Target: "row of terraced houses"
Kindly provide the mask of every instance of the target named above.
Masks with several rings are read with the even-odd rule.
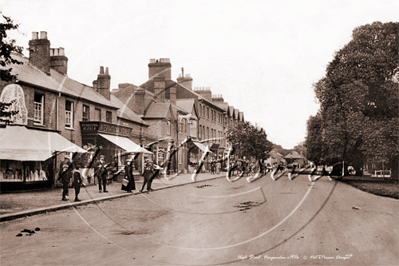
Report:
[[[107,67],[99,66],[99,73],[91,85],[83,84],[68,77],[68,61],[63,48],[50,48],[50,42],[46,32],[33,32],[29,45],[29,58],[16,54],[12,56],[24,64],[7,66],[12,68],[12,73],[17,75],[17,80],[13,83],[1,81],[0,87],[1,102],[12,102],[11,109],[19,112],[10,118],[13,123],[0,125],[0,139],[8,145],[0,144],[0,180],[2,190],[27,188],[43,186],[54,186],[59,164],[64,154],[76,150],[70,147],[77,146],[86,150],[90,147],[102,147],[96,155],[104,155],[108,163],[114,161],[121,167],[128,155],[139,147],[146,149],[152,153],[142,153],[135,163],[136,170],[141,170],[145,159],[150,158],[156,163],[161,163],[165,158],[168,148],[179,144],[189,136],[193,141],[186,142],[172,157],[169,167],[170,172],[193,172],[207,146],[212,152],[212,156],[219,158],[226,152],[228,144],[224,138],[228,128],[244,121],[244,116],[242,112],[225,102],[222,95],[213,95],[210,88],[192,87],[193,79],[182,70],[175,82],[172,78],[171,63],[168,58],[150,59],[148,66],[148,81],[140,85],[128,83],[119,84],[117,89],[110,89],[111,79],[110,71]],[[51,150],[51,156],[38,156],[37,150],[41,150],[40,144]],[[24,143],[25,135],[33,137],[29,142]],[[36,144],[35,148],[29,147]]]

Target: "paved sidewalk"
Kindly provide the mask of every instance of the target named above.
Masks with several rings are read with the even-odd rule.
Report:
[[[80,202],[74,202],[75,194],[74,188],[69,188],[69,197],[70,201],[62,201],[62,188],[57,188],[45,190],[21,192],[0,194],[0,222],[45,212],[68,208],[79,205],[92,203],[96,201],[101,201],[138,194],[143,184],[143,177],[135,175],[136,190],[132,193],[121,190],[121,183],[114,181],[107,186],[108,193],[99,193],[98,185],[89,185],[81,188],[79,196]],[[176,177],[168,176],[169,180],[162,176],[158,179],[154,179],[152,186],[155,194],[157,190],[203,181],[224,177],[226,173],[222,172],[220,174],[212,175],[208,173],[197,174],[195,182],[192,182],[192,174],[181,174]]]

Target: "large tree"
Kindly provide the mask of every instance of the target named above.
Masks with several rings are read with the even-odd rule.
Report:
[[[3,15],[2,14],[3,20],[0,24],[0,79],[2,85],[11,82],[15,82],[16,76],[11,73],[12,69],[11,67],[7,67],[7,65],[14,64],[21,64],[23,63],[11,57],[11,53],[14,52],[22,54],[22,46],[15,46],[15,40],[11,39],[10,41],[7,37],[7,32],[11,30],[18,30],[19,25],[14,23],[11,18]],[[13,103],[6,103],[0,102],[0,122],[10,123],[10,117],[16,114],[19,111],[10,111],[9,108]]]
[[[243,123],[239,123],[236,127],[229,129],[227,133],[227,137],[228,141],[232,144],[234,149],[239,156],[244,156],[247,158],[254,157],[257,159],[264,159],[267,157],[267,153],[271,150],[272,146],[271,142],[267,140],[267,136],[263,128],[256,127],[249,122],[245,122]]]
[[[385,23],[375,22],[370,25],[360,26],[353,31],[352,40],[340,50],[336,54],[333,60],[327,67],[326,76],[314,85],[315,92],[320,104],[320,113],[322,124],[323,142],[325,146],[324,153],[339,160],[345,160],[354,165],[358,172],[363,164],[364,160],[378,157],[389,162],[393,171],[393,175],[397,175],[397,167],[399,150],[398,143],[398,84],[394,78],[399,66],[399,23]],[[307,145],[313,141],[308,134]]]
[[[12,68],[7,65],[14,64],[21,64],[23,63],[13,58],[11,55],[12,51],[22,55],[23,47],[15,45],[15,39],[9,39],[7,33],[12,30],[18,30],[19,24],[14,23],[12,19],[2,14],[3,21],[0,24],[0,36],[1,40],[0,41],[1,45],[0,50],[0,76],[2,81],[7,82],[14,81],[17,77],[11,73]]]

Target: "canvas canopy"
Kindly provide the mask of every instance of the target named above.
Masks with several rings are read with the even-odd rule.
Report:
[[[209,147],[207,151],[207,147],[204,145],[198,142],[194,142],[193,140],[193,142],[198,148],[204,152],[209,151],[207,152],[212,153],[209,149]]]
[[[119,147],[125,150],[124,154],[125,153],[144,153],[151,154],[153,153],[149,151],[140,146],[129,139],[125,137],[111,135],[105,134],[99,134],[100,136],[114,144]]]
[[[0,159],[3,160],[28,161],[44,161],[53,156],[55,152],[86,152],[85,150],[79,147],[55,132],[37,130],[29,129],[24,126],[8,126],[4,128],[0,128]]]

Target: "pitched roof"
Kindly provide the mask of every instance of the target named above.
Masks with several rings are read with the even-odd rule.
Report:
[[[243,122],[244,122],[244,116],[243,112],[239,112],[239,120]]]
[[[304,159],[299,153],[295,151],[293,151],[289,152],[285,157],[284,155],[284,158],[293,159]]]
[[[171,104],[169,103],[158,103],[152,102],[149,107],[146,113],[143,117],[144,118],[167,118],[168,116],[169,111],[171,107]]]
[[[134,100],[134,95],[132,96],[137,90],[138,88],[138,86],[131,84],[119,84],[119,88],[117,89],[113,89],[111,90],[111,94],[116,96],[118,99],[124,103],[128,102],[126,101]]]
[[[180,108],[187,112],[188,113],[192,114],[194,108],[195,100],[191,98],[189,99],[177,99],[176,101],[176,105]]]
[[[139,116],[130,109],[128,108],[126,104],[125,104],[115,96],[113,95],[111,95],[111,100],[113,104],[119,108],[117,111],[117,116],[124,119],[135,122],[140,124],[147,125],[149,125],[147,123],[140,118],[140,116]]]
[[[233,106],[229,106],[228,109],[228,113],[229,117],[233,117],[234,115],[234,107]]]
[[[213,102],[213,104],[217,105],[217,106],[225,111],[228,111],[229,106],[227,102]]]
[[[239,110],[238,109],[234,109],[234,118],[237,119],[239,118]]]
[[[92,87],[85,85],[67,77],[65,80],[66,76],[62,75],[62,74],[55,70],[51,69],[50,72],[51,72],[51,76],[55,79],[61,84],[64,82],[63,86],[74,92],[79,95],[79,99],[80,98],[93,102],[110,107],[118,108],[112,103],[112,101],[107,99],[94,89]]]
[[[12,57],[24,63],[20,65],[15,64],[9,65],[12,69],[12,74],[16,74],[19,81],[42,87],[50,91],[57,92],[70,96],[82,99],[93,102],[110,107],[116,108],[111,102],[96,91],[91,87],[78,82],[66,76],[51,68],[50,69],[50,76],[44,73],[33,65],[29,63],[29,59],[23,56],[18,54],[12,53]]]

